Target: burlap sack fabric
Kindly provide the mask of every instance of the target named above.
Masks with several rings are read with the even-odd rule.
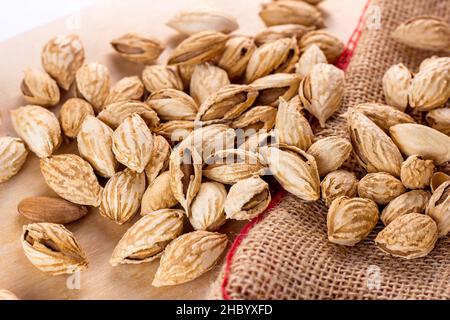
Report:
[[[354,247],[337,246],[327,241],[326,218],[327,209],[321,202],[307,203],[291,195],[286,195],[280,204],[254,225],[237,248],[228,264],[227,280],[223,282],[224,272],[220,274],[212,289],[212,298],[247,299],[450,299],[450,238],[439,239],[434,251],[425,258],[408,261],[392,257],[381,252],[374,244],[374,238],[382,227],[381,222],[369,238]],[[341,116],[349,106],[364,102],[384,102],[381,81],[382,76],[389,66],[401,62],[416,71],[421,61],[433,53],[408,48],[392,40],[389,35],[397,25],[413,16],[424,15],[438,16],[450,22],[450,0],[373,0],[370,4],[381,8],[381,29],[364,29],[347,71],[346,94],[342,110],[329,122],[325,130],[317,132],[317,136],[334,135],[347,136],[345,120]],[[355,166],[354,161],[350,161],[346,166]]]

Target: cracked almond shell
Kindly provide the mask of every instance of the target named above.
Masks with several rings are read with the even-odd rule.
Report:
[[[426,120],[429,126],[447,135],[450,135],[450,108],[439,108],[431,111],[426,115]]]
[[[227,40],[225,45],[225,49],[218,62],[218,66],[227,71],[228,75],[231,80],[235,80],[239,78],[244,74],[250,59],[257,47],[256,46],[253,39],[251,37],[239,36],[234,36]]]
[[[299,85],[301,80],[299,76],[295,74],[277,73],[278,74],[269,75],[258,79],[251,83],[250,85],[258,91],[258,96],[255,102],[256,105],[266,105],[275,107],[279,105],[280,97],[287,101],[291,100],[295,96],[297,95]]]
[[[158,116],[154,110],[149,106],[145,103],[138,101],[129,100],[113,103],[108,105],[98,114],[98,118],[109,126],[113,129],[115,129],[127,118],[133,114],[137,114],[143,119],[150,129],[154,129],[160,124],[160,120]]]
[[[246,85],[236,85],[229,85],[222,88],[215,93],[208,97],[204,103],[202,103],[195,118],[196,121],[200,121],[208,123],[211,122],[221,122],[225,120],[232,120],[236,118],[253,105],[258,95],[257,90],[250,86]]]
[[[341,107],[344,92],[345,78],[344,72],[331,64],[320,63],[315,65],[310,72],[302,81],[299,88],[299,96],[306,110],[307,110],[318,119],[321,127],[324,128],[328,119]]]
[[[225,212],[228,219],[243,220],[250,220],[262,214],[268,207],[271,201],[271,196],[268,184],[263,180],[257,176],[252,176],[252,177],[245,179],[239,181],[231,187],[225,202]]]
[[[27,144],[28,148],[40,158],[50,157],[54,151],[58,149],[62,142],[62,137],[60,125],[55,115],[44,107],[30,105],[28,106],[18,108],[11,111],[11,118],[14,129],[22,140]]]
[[[415,123],[415,120],[409,115],[391,106],[375,103],[364,103],[358,105],[354,107],[354,110],[360,112],[373,121],[376,125],[382,129],[387,133],[389,133],[389,130],[392,126],[403,123]]]
[[[274,1],[274,2],[263,4],[259,15],[264,22],[266,26],[282,25],[289,24],[297,24],[307,26],[312,26],[320,28],[324,27],[324,20],[321,12],[314,6],[302,1]]]
[[[197,104],[192,97],[182,91],[171,89],[163,89],[158,91],[157,91],[150,95],[146,102],[157,114],[160,119],[164,121],[181,120],[194,120],[198,111],[198,107]]]
[[[306,33],[315,29],[314,25],[309,27],[299,24],[284,24],[282,25],[275,25],[267,28],[254,36],[256,45],[260,46],[266,43],[283,38],[290,38],[295,37],[298,43],[300,43],[300,40]]]
[[[168,243],[179,236],[183,230],[183,218],[184,214],[182,210],[167,209],[151,213],[143,217],[134,224],[123,236],[116,246],[111,257],[110,262],[112,266],[116,266],[120,264],[137,264],[150,262],[160,257]]]
[[[426,214],[430,216],[436,223],[438,228],[439,236],[442,237],[446,236],[450,231],[450,181],[446,181],[441,184],[438,188],[434,190],[426,209]]]
[[[406,66],[400,63],[392,66],[386,71],[384,75],[382,80],[383,84],[383,88],[385,99],[388,105],[392,106],[399,110],[404,112],[409,104],[408,96],[410,83],[413,78],[413,75]]]
[[[168,61],[168,65],[190,64],[193,65],[209,61],[222,54],[225,48],[225,44],[229,37],[221,32],[211,31],[202,31],[191,36],[181,42],[172,52]]]
[[[294,68],[295,64],[298,60],[299,56],[299,50],[295,38],[285,38],[277,40],[265,44],[255,50],[250,59],[247,66],[245,79],[247,83],[251,83],[260,78],[273,73],[290,73]]]
[[[259,151],[262,156],[269,167],[270,171],[285,190],[306,201],[317,201],[320,197],[320,180],[316,162],[313,156],[296,147],[279,144],[276,148],[275,146],[267,147],[262,147]]]
[[[403,162],[403,158],[398,148],[387,134],[366,116],[354,109],[349,109],[347,113],[347,120],[348,128],[355,156],[361,166],[368,172],[386,172],[398,177],[400,174],[400,169]]]
[[[150,160],[145,169],[147,179],[147,183],[151,184],[161,172],[164,172],[168,167],[171,150],[170,145],[164,137],[159,135],[153,135],[153,145],[152,156]]]
[[[78,156],[73,154],[63,154],[41,159],[40,164],[41,172],[48,186],[62,198],[76,204],[87,205],[98,207],[101,201],[102,187],[100,186],[92,168],[89,163]]]
[[[222,88],[230,84],[227,72],[219,67],[209,63],[204,63],[195,66],[194,71],[191,78],[190,87],[190,94],[193,99],[200,105],[211,95],[215,93]]]
[[[36,223],[24,226],[21,241],[24,252],[29,261],[37,268],[43,272],[54,276],[64,274],[70,274],[85,270],[88,266],[88,261],[85,253],[78,243],[73,234],[62,225],[49,223]]]
[[[142,64],[149,64],[154,63],[165,49],[165,47],[159,40],[152,38],[143,36],[139,34],[135,33],[128,33],[124,35],[111,41],[111,45],[113,48],[120,56],[129,61]]]

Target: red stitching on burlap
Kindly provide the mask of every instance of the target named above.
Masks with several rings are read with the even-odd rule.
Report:
[[[222,295],[224,300],[232,300],[226,289],[231,269],[232,260],[237,249],[253,227],[265,218],[281,201],[287,192],[281,188],[273,198],[264,214],[261,215],[250,221],[241,231],[235,239],[231,247],[226,256],[224,274],[223,280],[221,286]],[[347,68],[354,53],[359,40],[362,33],[365,15],[371,1],[372,0],[368,0],[365,5],[356,27],[353,32],[343,52],[335,65],[345,71]]]

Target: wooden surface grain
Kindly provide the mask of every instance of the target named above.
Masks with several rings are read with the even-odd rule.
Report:
[[[99,215],[96,209],[91,209],[89,215],[81,221],[68,225],[88,255],[90,262],[89,269],[80,275],[80,289],[69,289],[67,285],[68,276],[50,277],[33,267],[23,254],[20,242],[22,226],[30,222],[18,215],[16,207],[23,198],[31,196],[55,195],[46,185],[39,171],[39,160],[32,153],[20,173],[9,181],[0,185],[0,289],[9,289],[22,299],[201,299],[206,296],[210,285],[217,275],[219,267],[189,283],[173,287],[155,288],[150,285],[159,261],[142,265],[111,267],[109,261],[113,248],[130,225],[118,226]],[[171,49],[184,38],[166,26],[165,22],[178,11],[190,8],[212,7],[221,9],[235,16],[241,25],[238,34],[251,35],[265,28],[258,16],[259,5],[265,0],[172,0],[126,1],[110,0],[82,10],[79,16],[66,17],[26,33],[0,44],[0,135],[14,135],[9,116],[9,111],[25,104],[19,89],[24,70],[29,67],[40,67],[40,52],[44,43],[53,36],[75,32],[81,36],[86,52],[86,61],[98,61],[108,66],[114,82],[125,76],[140,74],[143,67],[125,61],[115,55],[109,45],[110,40],[127,32],[138,32],[160,38]],[[319,6],[325,11],[327,28],[337,34],[343,41],[347,40],[354,28],[366,0],[326,0]],[[231,241],[244,223],[228,222],[222,231],[228,234]],[[58,154],[76,151],[75,143],[66,143],[58,150]],[[163,64],[167,57],[168,49],[159,62]],[[53,111],[58,114],[58,106]]]

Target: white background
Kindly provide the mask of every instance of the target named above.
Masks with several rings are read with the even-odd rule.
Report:
[[[9,0],[7,1],[2,1],[2,5],[0,7],[0,42],[32,29],[38,26],[43,25],[64,16],[76,12],[82,8],[89,6],[101,0]]]

